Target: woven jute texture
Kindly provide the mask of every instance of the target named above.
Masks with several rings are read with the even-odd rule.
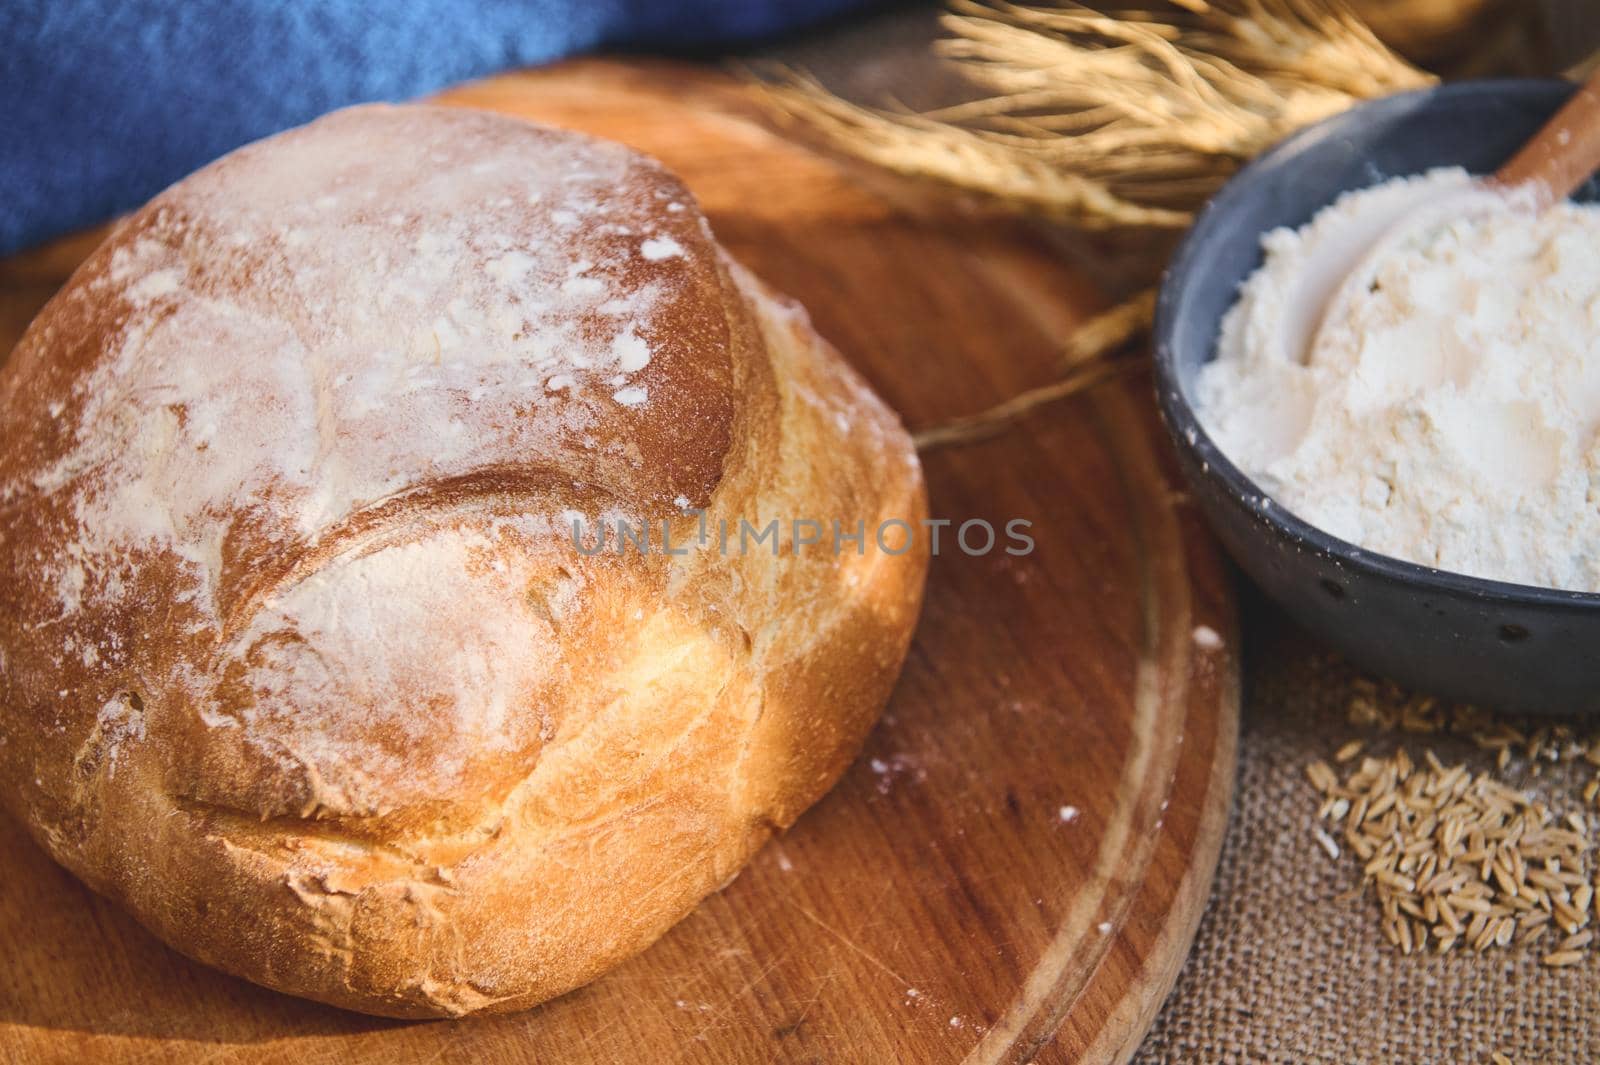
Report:
[[[1354,671],[1269,610],[1253,603],[1246,612],[1247,678],[1235,806],[1209,905],[1178,983],[1134,1061],[1140,1065],[1227,1065],[1231,1063],[1382,1063],[1395,1065],[1490,1062],[1496,1050],[1518,1064],[1600,1062],[1600,950],[1591,949],[1581,964],[1557,971],[1540,966],[1538,944],[1477,955],[1471,951],[1405,956],[1384,941],[1371,890],[1358,898],[1337,898],[1360,883],[1360,864],[1348,851],[1336,862],[1321,850],[1311,834],[1319,799],[1303,771],[1312,758],[1328,759],[1347,740],[1363,737],[1380,757],[1401,743],[1418,758],[1430,747],[1447,763],[1462,761],[1482,771],[1494,762],[1465,739],[1440,735],[1382,734],[1347,723]],[[1581,761],[1530,775],[1528,766],[1514,763],[1501,776],[1508,784],[1541,795],[1557,813],[1583,809],[1580,791],[1595,770]]]

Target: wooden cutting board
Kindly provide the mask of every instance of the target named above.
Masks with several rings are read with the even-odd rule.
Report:
[[[581,1063],[586,1062],[1106,1062],[1129,1057],[1178,972],[1206,898],[1230,802],[1238,708],[1234,612],[1228,575],[1168,465],[1145,378],[1131,375],[1039,412],[999,437],[925,455],[933,514],[953,519],[1031,520],[1032,556],[941,554],[932,567],[924,615],[895,697],[861,757],[830,795],[653,948],[594,984],[529,1013],[456,1022],[404,1023],[368,1018],[269,992],[186,961],[52,864],[17,825],[0,817],[0,1061]],[[1024,235],[992,222],[918,219],[885,199],[857,174],[771,131],[732,81],[705,70],[656,63],[589,61],[494,79],[449,93],[450,103],[502,110],[620,140],[661,158],[699,195],[721,240],[750,267],[807,305],[817,323],[915,429],[959,416],[1049,380],[1063,334],[1100,304],[1097,291]],[[0,266],[0,351],[92,242],[79,240]],[[1192,635],[1203,624],[1222,636],[1219,649]]]

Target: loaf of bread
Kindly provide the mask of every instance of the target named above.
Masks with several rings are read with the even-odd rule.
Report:
[[[0,795],[54,858],[184,954],[272,988],[375,1014],[416,1018],[524,1008],[583,984],[654,941],[828,789],[853,757],[894,685],[919,608],[927,551],[882,523],[925,516],[919,462],[899,421],[812,329],[805,315],[729,260],[685,187],[656,163],[620,146],[489,114],[425,106],[349,109],[234,153],[177,184],[119,227],[38,316],[0,375]]]

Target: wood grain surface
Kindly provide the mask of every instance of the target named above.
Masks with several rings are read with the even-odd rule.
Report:
[[[1229,806],[1237,722],[1237,658],[1230,582],[1192,507],[1175,487],[1144,377],[1126,375],[1087,397],[1045,409],[991,441],[929,452],[925,460],[935,516],[1032,521],[1033,555],[968,557],[947,541],[932,570],[924,615],[899,689],[863,755],[831,794],[654,947],[590,986],[526,1014],[454,1022],[406,1023],[367,1018],[259,989],[182,959],[52,864],[17,825],[0,818],[0,1060],[7,1062],[542,1062],[1104,1062],[1127,1058],[1177,975],[1206,898]],[[721,240],[751,268],[807,304],[818,324],[915,428],[967,413],[1050,379],[1062,335],[1098,305],[1099,294],[1025,235],[990,222],[913,216],[839,165],[772,131],[726,78],[695,67],[595,60],[502,77],[451,92],[450,103],[503,110],[625,141],[665,160],[700,197]],[[0,266],[0,351],[91,243],[80,239]],[[1200,624],[1222,635],[1220,650],[1192,637]]]

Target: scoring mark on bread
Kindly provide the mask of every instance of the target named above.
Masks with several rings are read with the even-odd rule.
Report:
[[[123,743],[143,740],[146,734],[145,705],[139,693],[131,690],[117,693],[103,705],[87,738],[77,751],[73,760],[73,775],[80,784],[94,778],[103,770],[109,775],[114,775]]]
[[[248,627],[263,602],[339,559],[417,537],[427,524],[441,525],[451,518],[505,507],[527,516],[554,515],[560,507],[540,505],[547,496],[561,489],[571,493],[570,477],[552,465],[530,464],[518,467],[491,467],[452,477],[433,480],[375,501],[322,530],[299,551],[279,551],[271,558],[240,560],[252,563],[231,585],[221,616],[221,639],[228,642]],[[614,505],[614,497],[601,485],[588,485],[594,500]],[[546,517],[552,534],[565,534],[554,517]]]
[[[555,633],[559,635],[567,616],[578,604],[585,581],[579,574],[565,564],[557,564],[554,575],[541,575],[529,583],[527,594],[527,604],[536,616],[550,626]]]

